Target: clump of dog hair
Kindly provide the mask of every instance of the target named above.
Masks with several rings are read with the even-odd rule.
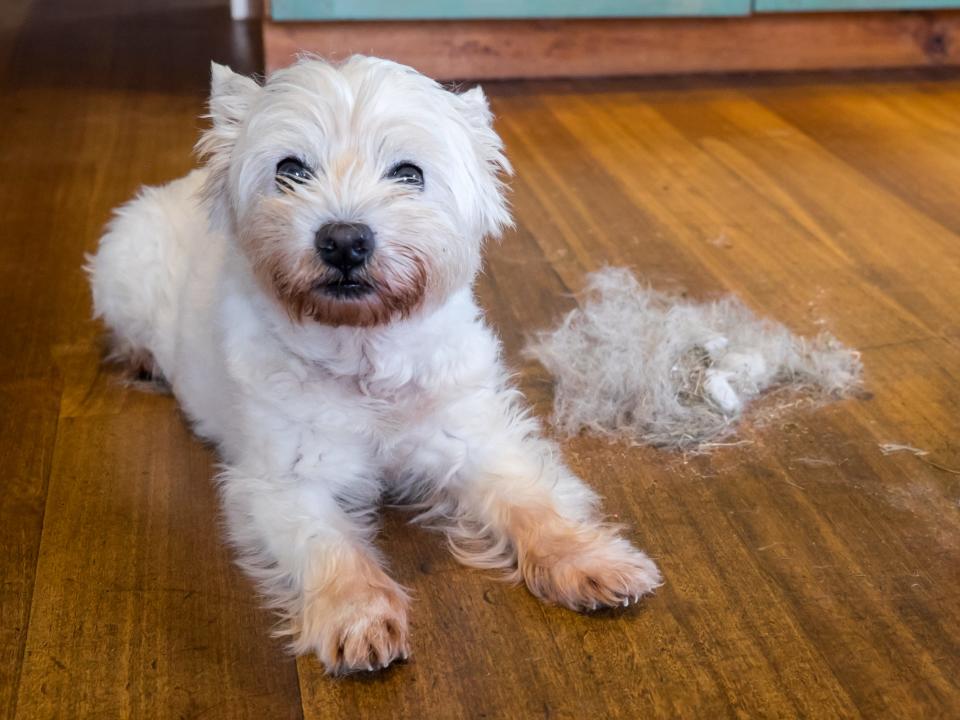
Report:
[[[616,439],[675,449],[695,450],[729,436],[751,400],[772,387],[788,387],[797,391],[831,397],[845,396],[860,386],[862,369],[859,353],[845,347],[827,332],[810,339],[795,336],[782,324],[758,317],[732,295],[710,302],[696,303],[642,286],[628,269],[608,268],[590,274],[578,308],[568,313],[556,329],[539,332],[524,353],[540,362],[555,378],[554,423],[560,431],[573,435],[583,430]]]

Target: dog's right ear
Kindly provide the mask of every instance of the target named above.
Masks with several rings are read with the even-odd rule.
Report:
[[[473,181],[476,185],[474,194],[477,216],[481,224],[483,234],[498,239],[505,228],[513,226],[506,197],[507,185],[501,180],[501,175],[512,175],[513,170],[504,152],[503,142],[492,126],[494,118],[483,90],[478,86],[455,96],[458,108],[470,131],[471,140],[483,172],[475,174]]]
[[[236,127],[242,123],[253,100],[261,89],[253,79],[234,72],[227,66],[211,61],[211,88],[209,104],[210,116],[215,127],[222,128]]]
[[[233,72],[229,67],[211,62],[211,89],[208,116],[212,124],[201,136],[195,147],[197,153],[206,164],[208,175],[202,189],[202,194],[208,204],[212,227],[223,227],[231,221],[234,204],[230,199],[229,186],[229,173],[232,150],[243,123],[261,87],[252,79]]]

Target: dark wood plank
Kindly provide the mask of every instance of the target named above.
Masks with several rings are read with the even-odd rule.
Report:
[[[957,171],[960,160],[954,150],[960,122],[948,109],[957,99],[955,86],[921,81],[913,85],[877,82],[858,94],[838,92],[837,86],[822,88],[754,88],[748,92],[801,132],[810,137],[825,150],[840,158],[875,183],[908,200],[911,204],[954,232],[958,232],[955,195],[944,178],[953,176]],[[863,146],[882,148],[882,152],[863,152]]]
[[[39,541],[43,521],[47,486],[56,436],[60,394],[56,377],[43,380],[31,380],[0,386],[0,482],[3,488],[0,498],[0,580],[0,717],[13,717],[29,619]]]

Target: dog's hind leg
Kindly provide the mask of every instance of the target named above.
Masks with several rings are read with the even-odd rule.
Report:
[[[88,257],[86,268],[91,284],[95,316],[103,319],[110,332],[110,358],[125,366],[132,379],[144,380],[157,377],[173,360],[177,307],[188,259],[186,246],[192,234],[205,229],[205,217],[198,206],[197,191],[202,180],[202,173],[196,172],[165,186],[143,188],[135,198],[116,210],[101,239],[96,253]]]

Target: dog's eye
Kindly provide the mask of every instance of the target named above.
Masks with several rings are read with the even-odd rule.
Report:
[[[313,173],[300,161],[295,158],[290,157],[282,160],[278,163],[276,170],[276,182],[286,185],[293,183],[302,183],[311,178]]]
[[[419,188],[424,188],[424,178],[423,171],[417,166],[411,163],[404,162],[397,165],[392,168],[388,174],[388,177],[398,183]]]

